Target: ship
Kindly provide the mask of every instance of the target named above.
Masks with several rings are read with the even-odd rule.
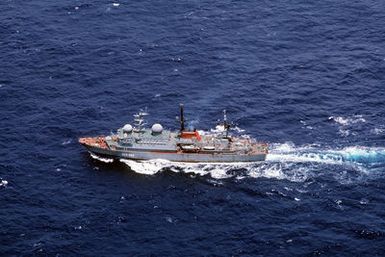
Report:
[[[231,123],[227,121],[227,115],[225,109],[223,112],[223,120],[219,126],[223,129],[217,133],[206,133],[193,129],[186,129],[184,115],[184,107],[182,103],[180,106],[180,114],[178,118],[180,125],[179,130],[173,131],[164,129],[162,125],[158,123],[153,124],[151,128],[146,128],[145,117],[150,114],[146,110],[142,110],[134,115],[134,125],[126,124],[122,127],[117,129],[116,133],[106,136],[85,137],[79,138],[79,143],[83,145],[90,153],[101,157],[105,157],[115,159],[127,159],[139,161],[158,159],[162,159],[174,162],[203,163],[255,162],[264,161],[268,153],[268,144],[263,142],[259,142],[252,138],[243,136],[235,136],[230,134]]]

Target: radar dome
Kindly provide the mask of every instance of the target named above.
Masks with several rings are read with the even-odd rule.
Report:
[[[155,133],[162,133],[163,129],[162,125],[157,123],[153,125],[152,128],[152,132]]]
[[[133,127],[129,124],[125,124],[127,125],[124,125],[123,130],[123,132],[129,133],[132,132]]]

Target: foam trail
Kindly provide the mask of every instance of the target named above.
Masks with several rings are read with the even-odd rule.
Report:
[[[160,171],[161,169],[171,165],[170,161],[165,160],[157,159],[145,161],[139,161],[124,159],[120,159],[120,161],[124,163],[130,167],[133,170],[138,173],[148,175],[153,175]]]
[[[229,164],[219,163],[190,163],[172,162],[167,160],[161,159],[157,159],[145,161],[138,161],[123,159],[119,160],[124,163],[137,173],[149,175],[153,175],[166,168],[174,172],[178,172],[191,173],[203,176],[209,174],[214,178],[221,179],[233,176],[227,172],[231,171],[229,170],[246,168],[247,164],[241,163],[233,163]]]
[[[300,162],[302,163],[311,162],[329,164],[342,164],[343,160],[342,156],[338,154],[325,152],[326,151],[321,151],[317,148],[313,146],[307,146],[297,147],[291,143],[287,143],[283,144],[273,144],[269,154],[267,156],[266,161],[275,162],[292,162],[296,163]]]
[[[296,147],[290,143],[286,143],[281,145],[275,145],[268,155],[266,161],[289,162],[312,162],[330,164],[353,164],[355,163],[362,164],[385,163],[385,148],[377,147],[354,146],[341,149],[323,149],[311,146]]]
[[[266,162],[244,163],[184,163],[172,162],[165,160],[136,161],[132,160],[121,159],[120,161],[124,163],[137,173],[148,175],[154,175],[163,170],[164,169],[168,169],[169,171],[178,172],[203,176],[208,175],[215,179],[222,179],[234,177],[234,178],[239,180],[248,177],[257,178],[262,177],[280,179],[278,180],[286,179],[295,182],[300,182],[305,180],[308,176],[309,169],[302,167],[295,167],[297,164],[289,163],[272,163]]]
[[[110,163],[114,161],[112,158],[104,158],[96,155],[91,152],[90,151],[90,156],[94,159],[107,163]]]
[[[343,148],[345,149],[338,151],[333,152],[339,154],[343,157],[343,161],[347,161],[367,164],[376,163],[385,163],[385,148],[377,147],[367,147],[353,146],[355,147],[351,147]]]

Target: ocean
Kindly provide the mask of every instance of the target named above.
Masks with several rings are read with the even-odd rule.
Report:
[[[385,2],[380,0],[270,1],[229,1],[186,0],[176,1],[70,0],[56,1],[42,0],[28,1],[2,0],[0,8],[0,256],[385,256],[385,242]],[[242,164],[176,164],[161,160],[143,162],[113,161],[90,155],[77,141],[79,137],[109,134],[133,119],[132,114],[147,107],[149,111],[148,124],[160,123],[167,129],[177,129],[178,103],[184,103],[187,126],[210,132],[225,109],[235,125],[232,133],[249,136],[270,143],[270,153],[265,162]]]

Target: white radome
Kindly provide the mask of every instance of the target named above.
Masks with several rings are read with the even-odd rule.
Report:
[[[130,124],[126,124],[125,126],[124,124],[123,131],[123,132],[127,132],[128,133],[132,132],[133,128]]]
[[[153,133],[162,133],[163,129],[162,125],[157,123],[153,125],[152,128],[151,127]]]

